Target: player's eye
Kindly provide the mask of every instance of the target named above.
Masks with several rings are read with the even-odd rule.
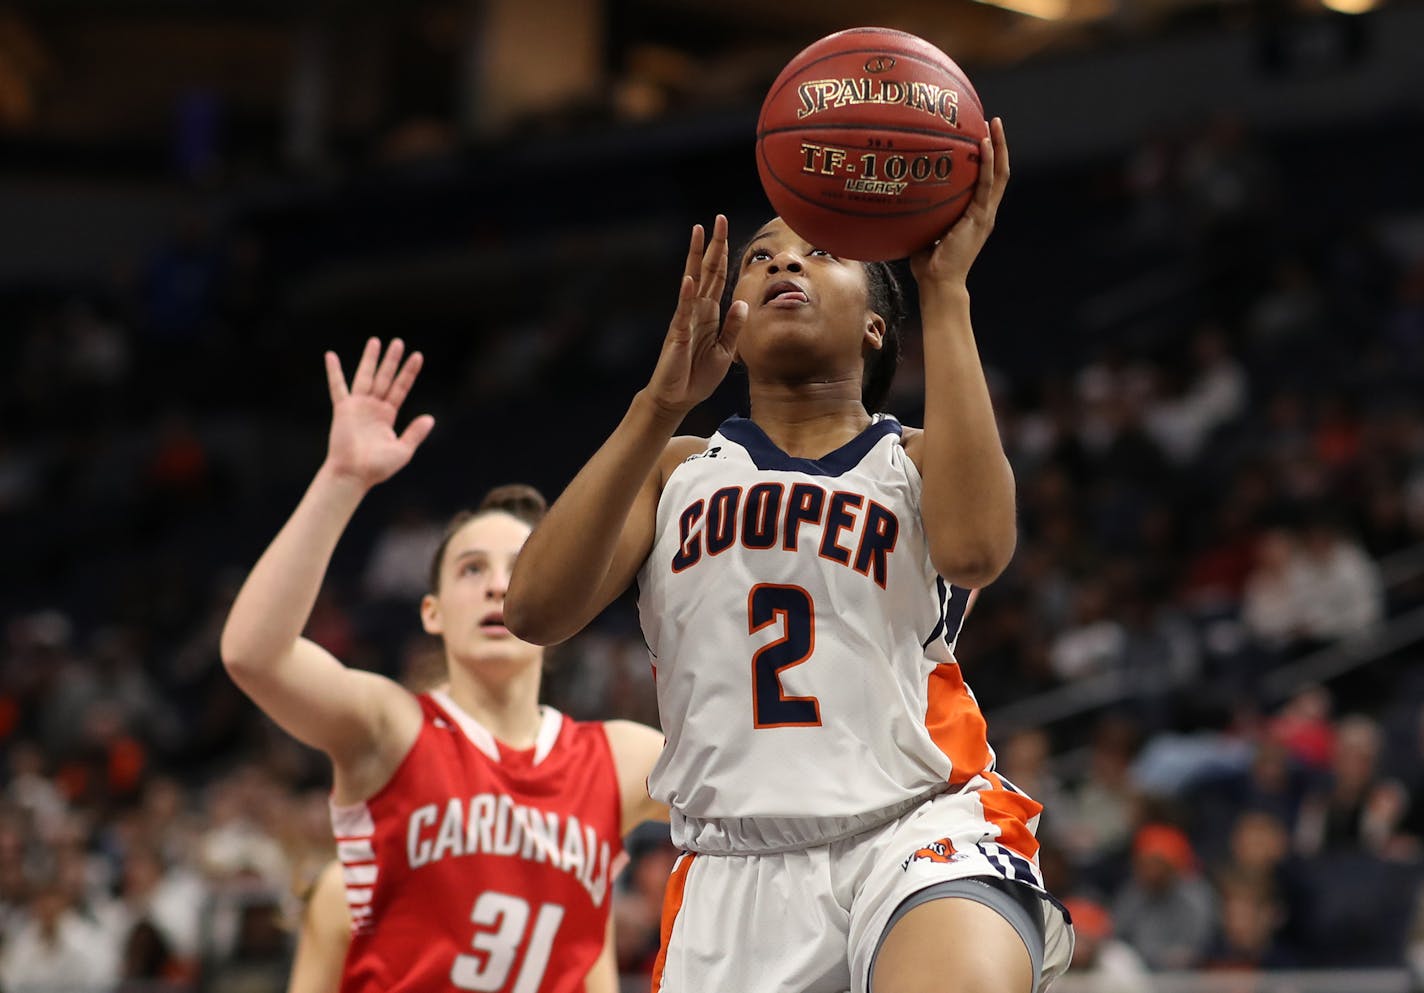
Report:
[[[460,568],[460,575],[475,575],[483,571],[483,567],[481,563],[473,562],[467,562]]]
[[[747,264],[764,259],[770,259],[772,256],[770,251],[765,248],[754,248],[748,252],[745,261]]]
[[[818,248],[812,248],[809,253],[812,255],[819,255],[827,257],[832,257],[828,251]]]

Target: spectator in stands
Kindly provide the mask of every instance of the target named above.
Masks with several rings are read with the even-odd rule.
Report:
[[[1332,720],[1333,700],[1329,691],[1322,686],[1312,685],[1297,691],[1267,723],[1266,731],[1269,739],[1280,744],[1289,754],[1290,758],[1312,772],[1324,772],[1329,766],[1335,753],[1337,729]]]
[[[163,973],[172,976],[190,974],[196,967],[200,951],[200,931],[209,896],[206,885],[197,874],[183,866],[169,867],[156,849],[141,842],[125,854],[122,865],[118,904],[108,922],[113,936],[123,945],[136,929],[146,925],[155,931],[164,952]],[[135,951],[153,947],[146,939],[140,939]]]
[[[1270,885],[1262,882],[1228,877],[1221,880],[1218,887],[1221,924],[1205,964],[1208,969],[1242,971],[1289,968],[1299,965],[1294,956],[1280,946],[1277,937],[1285,920],[1285,907],[1277,891]]]
[[[1278,529],[1264,536],[1258,548],[1257,566],[1247,582],[1242,616],[1255,638],[1264,646],[1281,650],[1308,648],[1367,633],[1378,626],[1384,614],[1383,584],[1378,569],[1355,540],[1326,514],[1316,513],[1298,534]]]
[[[1317,514],[1306,525],[1302,532],[1298,555],[1293,562],[1298,603],[1310,606],[1299,615],[1298,626],[1303,635],[1312,642],[1327,643],[1370,632],[1383,620],[1383,585],[1378,569],[1361,547],[1331,516]]]
[[[42,836],[56,830],[68,814],[68,803],[47,772],[47,757],[44,751],[32,741],[25,739],[11,743],[8,752],[8,779],[3,792],[5,801],[24,813],[30,822]]]
[[[1275,965],[1297,964],[1305,942],[1312,896],[1308,876],[1310,868],[1292,853],[1288,825],[1271,812],[1248,809],[1239,816],[1231,832],[1228,854],[1213,874],[1216,887],[1224,902],[1230,897],[1238,901],[1238,906],[1222,909],[1222,937],[1213,956],[1219,961],[1241,956],[1263,963],[1268,960]],[[1269,936],[1253,935],[1252,924],[1271,923]],[[1262,946],[1262,937],[1271,939]]]
[[[162,933],[153,923],[146,919],[139,921],[128,933],[121,948],[120,981],[116,993],[144,993],[152,990],[155,983],[181,983],[192,979],[191,967],[173,955]]]
[[[1204,793],[1196,798],[1200,826],[1212,837],[1205,839],[1214,851],[1226,847],[1241,811],[1253,812],[1256,816],[1268,816],[1282,825],[1294,825],[1307,787],[1308,775],[1279,736],[1268,730],[1256,736],[1249,765],[1238,772],[1204,784]]]
[[[1185,381],[1175,382],[1180,374],[1173,368],[1164,366],[1158,371],[1164,386],[1147,405],[1144,416],[1145,429],[1169,460],[1181,467],[1195,462],[1212,433],[1237,419],[1246,410],[1247,384],[1245,372],[1230,351],[1224,336],[1218,329],[1207,328],[1197,332],[1192,342],[1195,371]]]
[[[58,885],[51,879],[39,885],[29,903],[27,913],[7,927],[3,946],[0,950],[0,984],[7,993],[53,993],[57,990],[105,990],[111,985],[118,972],[119,950],[114,940],[97,924],[72,909]]]
[[[1078,584],[1072,624],[1055,639],[1050,649],[1050,657],[1055,674],[1064,682],[1119,672],[1123,664],[1127,635],[1122,625],[1115,617],[1110,592],[1102,578],[1084,577]]]
[[[1112,917],[1102,905],[1089,898],[1078,897],[1065,900],[1064,905],[1072,916],[1076,939],[1073,957],[1067,975],[1078,976],[1089,985],[1081,988],[1097,993],[1151,993],[1153,986],[1150,974],[1140,955],[1127,943],[1115,937]]]
[[[1190,841],[1180,829],[1164,824],[1148,824],[1138,830],[1132,846],[1132,875],[1113,903],[1113,917],[1118,923],[1119,932],[1153,970],[1176,970],[1196,968],[1204,962],[1217,923],[1215,903],[1210,887],[1199,875],[1196,856]]]
[[[1131,837],[1138,799],[1130,778],[1131,764],[1136,751],[1139,732],[1135,725],[1123,719],[1109,718],[1099,722],[1094,729],[1086,778],[1070,790],[1068,803],[1064,804],[1065,844],[1074,860],[1081,864],[1091,863],[1127,850]]]
[[[1246,579],[1242,607],[1242,618],[1251,636],[1258,645],[1274,651],[1282,651],[1297,642],[1303,636],[1303,617],[1311,605],[1301,602],[1301,592],[1296,581],[1299,546],[1295,534],[1283,528],[1275,528],[1265,533],[1257,544],[1255,566]]]
[[[1384,854],[1390,851],[1405,813],[1408,798],[1400,784],[1383,776],[1379,764],[1382,736],[1378,723],[1359,714],[1342,718],[1338,725],[1330,773],[1326,781],[1305,797],[1295,828],[1297,850],[1307,856],[1352,851]]]

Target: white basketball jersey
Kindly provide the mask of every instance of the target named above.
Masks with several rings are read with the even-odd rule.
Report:
[[[983,718],[951,655],[969,591],[948,586],[932,566],[920,511],[921,477],[902,446],[900,424],[880,414],[863,433],[819,461],[785,455],[750,419],[732,418],[667,480],[658,507],[655,541],[638,578],[640,619],[655,668],[657,692],[667,744],[649,779],[650,794],[683,818],[853,818],[896,807],[935,791],[962,785],[992,765]]]

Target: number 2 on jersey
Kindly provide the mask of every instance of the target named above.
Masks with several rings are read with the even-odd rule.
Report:
[[[812,727],[821,725],[818,699],[814,696],[786,697],[781,681],[781,673],[808,660],[815,648],[815,615],[813,601],[805,589],[794,585],[760,584],[751,589],[748,599],[749,634],[755,634],[774,623],[782,624],[782,637],[758,649],[752,659],[754,727],[758,729],[785,727]]]
[[[456,987],[478,993],[499,993],[503,991],[522,944],[526,947],[516,981],[507,993],[536,993],[543,979],[556,933],[564,915],[564,908],[556,904],[541,904],[525,943],[531,905],[521,898],[507,894],[488,891],[480,894],[473,907],[471,919],[480,928],[470,942],[477,954],[456,956],[449,979]]]

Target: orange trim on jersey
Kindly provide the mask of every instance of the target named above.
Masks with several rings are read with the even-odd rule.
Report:
[[[997,826],[1000,831],[998,842],[1031,860],[1035,859],[1039,848],[1038,842],[1028,827],[1029,822],[1043,811],[1043,806],[1024,794],[1008,789],[999,775],[993,772],[984,772],[985,778],[994,784],[994,788],[979,791],[978,795],[984,811],[985,820]]]
[[[950,785],[957,788],[991,766],[992,757],[987,740],[987,727],[982,713],[963,680],[958,665],[952,662],[938,665],[929,675],[927,689],[926,728],[933,742],[951,761]]]
[[[660,926],[660,947],[652,969],[651,988],[652,993],[657,993],[661,988],[671,934],[677,917],[683,904],[688,873],[696,856],[692,853],[685,853],[678,861],[671,873],[666,887]]]

